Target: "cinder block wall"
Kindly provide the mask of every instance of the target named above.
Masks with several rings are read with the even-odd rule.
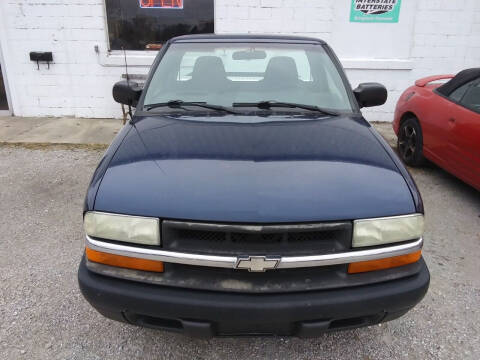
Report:
[[[399,24],[363,24],[349,23],[350,1],[326,0],[215,0],[215,25],[217,33],[264,33],[305,35],[325,39],[337,53],[345,67],[352,86],[364,81],[377,81],[385,84],[389,91],[389,100],[384,106],[364,111],[369,120],[391,121],[395,104],[401,92],[417,78],[433,74],[456,72],[467,67],[480,66],[480,0],[403,0]],[[120,117],[120,106],[112,101],[111,90],[113,83],[119,80],[124,72],[122,54],[109,53],[103,0],[1,0],[0,5],[0,43],[5,62],[14,114],[22,116]],[[130,73],[146,74],[156,53],[128,52]],[[29,59],[29,51],[53,51],[54,61],[49,70],[43,63],[39,69]]]

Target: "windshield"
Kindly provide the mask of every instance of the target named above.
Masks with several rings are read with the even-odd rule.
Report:
[[[156,69],[145,95],[144,106],[178,100],[186,102],[200,102],[228,107],[238,104],[266,101],[284,102],[315,106],[338,111],[353,111],[344,84],[338,71],[331,59],[322,46],[305,44],[251,43],[174,43],[169,48]]]

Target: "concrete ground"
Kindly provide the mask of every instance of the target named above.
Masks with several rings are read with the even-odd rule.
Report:
[[[426,209],[426,229],[424,255],[432,275],[430,288],[424,300],[404,317],[391,322],[366,328],[327,334],[314,339],[283,338],[279,337],[223,338],[207,340],[190,339],[182,335],[140,328],[105,319],[89,306],[79,292],[76,277],[77,266],[83,252],[82,209],[83,198],[90,178],[103,150],[55,147],[29,147],[2,145],[0,152],[0,359],[250,359],[450,359],[454,358],[477,359],[480,352],[480,279],[478,275],[480,252],[480,193],[433,165],[411,171],[422,193]],[[379,126],[386,138],[393,139],[389,124]]]
[[[28,144],[32,145],[55,144],[98,145],[108,145],[122,126],[122,120],[114,119],[83,119],[67,117],[61,118],[37,118],[15,117],[0,117],[0,144]]]

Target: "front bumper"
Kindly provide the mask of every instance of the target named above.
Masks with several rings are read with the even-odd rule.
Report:
[[[261,294],[249,294],[205,291],[166,287],[113,278],[96,274],[86,269],[85,258],[81,261],[78,273],[79,284],[83,295],[100,313],[112,319],[149,327],[182,332],[192,336],[203,337],[230,335],[264,334],[289,335],[304,337],[315,336],[326,331],[364,326],[390,320],[403,315],[423,298],[428,289],[430,277],[425,262],[421,258],[422,268],[417,274],[404,278],[383,283],[331,290],[293,293]]]

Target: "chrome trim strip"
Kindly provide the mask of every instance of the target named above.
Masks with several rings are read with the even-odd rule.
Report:
[[[150,249],[127,245],[110,243],[93,239],[87,235],[86,238],[86,244],[90,249],[113,254],[131,257],[174,263],[190,265],[229,268],[233,268],[238,258],[231,256],[222,256],[195,254],[175,252],[155,249]]]
[[[423,243],[423,238],[410,242],[398,245],[361,250],[356,250],[347,252],[332,254],[291,257],[284,257],[276,268],[285,268],[312,267],[334,265],[373,260],[403,255],[421,250]]]
[[[86,238],[86,245],[91,249],[112,254],[173,263],[200,266],[228,268],[235,268],[238,260],[237,256],[222,256],[184,253],[153,249],[142,248],[128,245],[110,243],[93,239],[87,235]],[[423,237],[414,241],[402,244],[363,250],[354,250],[341,253],[318,255],[305,256],[281,257],[281,258],[276,268],[280,269],[325,266],[372,260],[403,255],[417,251],[421,249],[423,245]]]

